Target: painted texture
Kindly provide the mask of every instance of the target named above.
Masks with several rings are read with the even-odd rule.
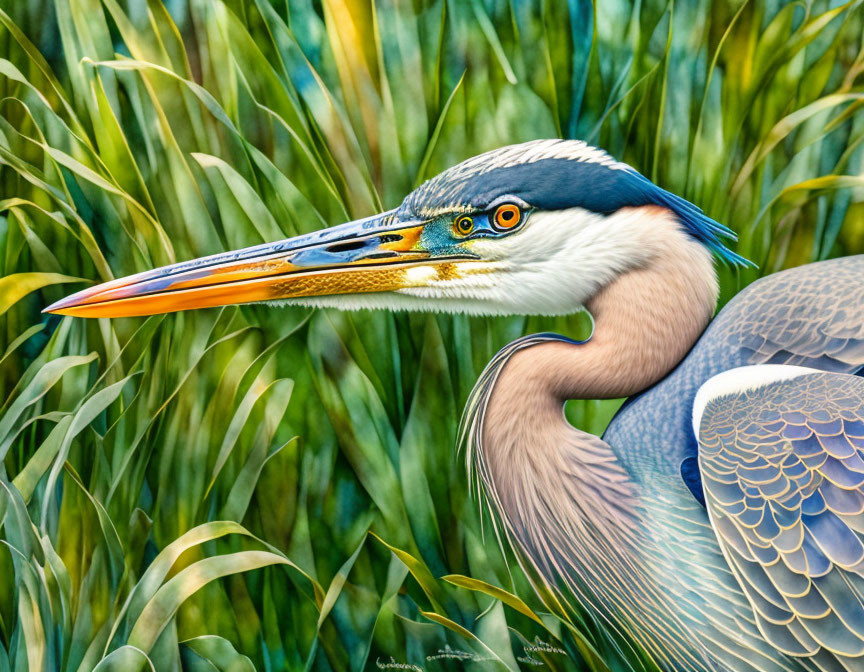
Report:
[[[0,239],[0,366],[3,468],[23,498],[7,498],[0,561],[0,655],[12,669],[92,669],[106,656],[123,669],[150,661],[158,669],[240,666],[262,670],[356,670],[392,662],[436,671],[463,665],[445,655],[501,658],[468,666],[536,670],[528,656],[558,670],[652,669],[601,623],[552,617],[511,556],[502,552],[469,491],[454,446],[459,411],[483,367],[503,345],[525,334],[554,331],[578,337],[588,333],[585,317],[495,319],[257,306],[176,313],[165,318],[104,320],[46,319],[41,309],[85,285],[72,278],[106,281],[182,260],[282,239],[392,208],[426,178],[490,148],[537,138],[587,138],[742,235],[737,250],[761,266],[738,273],[718,268],[723,302],[762,274],[818,259],[862,252],[862,205],[844,185],[861,172],[860,113],[853,109],[862,24],[861,5],[724,0],[609,2],[311,2],[30,0],[3,3],[3,68],[2,235]],[[246,531],[287,555],[310,577],[279,564],[214,580],[184,600],[153,648],[124,649],[139,612],[165,579],[186,587],[206,558],[239,568],[237,552],[263,549]],[[620,401],[568,403],[568,416],[582,430],[601,433]],[[48,390],[27,406],[36,376]],[[665,540],[693,550],[692,535]],[[53,472],[58,488],[40,486]],[[135,643],[153,641],[138,628]],[[120,611],[134,588],[132,609]]]

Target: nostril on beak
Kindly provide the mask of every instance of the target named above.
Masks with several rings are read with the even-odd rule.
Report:
[[[368,247],[376,247],[383,244],[397,242],[403,239],[402,234],[384,234],[376,238],[372,238],[343,242],[327,246],[325,250],[330,253],[341,253],[358,250]],[[373,255],[366,258],[378,258]],[[388,254],[385,256],[392,256]]]
[[[367,245],[366,241],[362,240],[355,241],[340,243],[328,246],[324,249],[328,252],[335,253],[346,252],[361,249]]]

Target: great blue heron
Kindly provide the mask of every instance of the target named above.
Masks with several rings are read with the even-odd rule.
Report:
[[[570,589],[609,626],[634,638],[666,670],[864,670],[864,379],[853,375],[864,367],[864,256],[822,262],[772,275],[754,283],[732,300],[709,326],[718,292],[712,256],[736,265],[746,262],[722,244],[733,234],[690,203],[656,186],[631,168],[581,141],[542,140],[503,148],[467,160],[418,187],[393,211],[303,236],[157,269],[84,290],[47,308],[49,312],[88,317],[143,315],[231,303],[274,301],[345,309],[384,308],[491,314],[568,314],[587,308],[594,320],[593,336],[581,344],[553,334],[530,335],[506,346],[487,367],[471,396],[464,420],[470,465],[517,552],[549,586]],[[577,430],[566,422],[562,409],[566,399],[633,396],[613,419],[602,439]]]

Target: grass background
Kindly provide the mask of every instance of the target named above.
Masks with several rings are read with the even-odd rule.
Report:
[[[739,252],[759,263],[759,271],[721,272],[724,300],[762,273],[831,256],[864,252],[864,85],[864,12],[859,1],[644,1],[364,0],[10,0],[0,4],[0,517],[0,670],[354,670],[398,663],[420,669],[651,669],[650,663],[576,612],[563,612],[534,593],[517,565],[500,547],[469,492],[455,443],[460,410],[480,370],[497,349],[522,333],[550,329],[572,334],[585,329],[583,317],[489,319],[243,306],[144,319],[86,320],[42,316],[42,307],[81,287],[163,264],[308,231],[395,206],[413,186],[463,158],[497,146],[539,137],[577,137],[598,144],[740,233]],[[617,402],[578,401],[567,405],[572,422],[600,433]]]

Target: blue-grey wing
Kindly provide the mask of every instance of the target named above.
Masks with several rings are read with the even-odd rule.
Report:
[[[853,372],[864,366],[864,254],[812,264],[767,276],[751,285],[735,298],[722,313],[727,348],[739,348],[748,353],[748,364],[770,363],[806,366],[828,371]]]
[[[864,370],[864,254],[809,264],[766,276],[749,285],[731,300],[716,317],[688,357],[666,383],[658,386],[654,396],[675,399],[692,394],[701,382],[724,369],[750,364],[783,364],[810,367],[820,370],[862,374]],[[679,440],[681,459],[676,464],[684,481],[697,500],[704,503],[695,444],[688,430]],[[672,412],[677,415],[670,423],[683,429],[689,422],[690,402]],[[659,445],[661,428],[657,428],[643,438],[646,443]],[[610,435],[609,440],[634,445],[634,438]],[[634,417],[637,435],[644,435],[644,420]],[[621,417],[618,432],[625,433]]]
[[[697,393],[693,421],[699,444],[699,461],[708,512],[722,551],[752,608],[757,625],[764,638],[783,653],[808,661],[813,669],[864,669],[864,452],[864,378],[797,367],[761,365],[730,370],[709,380]]]

